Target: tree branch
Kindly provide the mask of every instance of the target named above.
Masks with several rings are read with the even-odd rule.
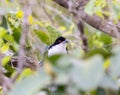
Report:
[[[24,61],[23,68],[29,68],[33,70],[36,70],[38,66],[37,65],[36,59],[35,61],[33,58],[28,57],[24,57]],[[16,56],[17,57],[12,57],[12,58],[9,63],[9,65],[13,67],[13,68],[17,68],[18,66],[18,57]]]
[[[74,21],[76,24],[78,28],[79,34],[80,32],[80,37],[82,41],[82,46],[81,47],[83,48],[84,52],[88,52],[88,43],[87,38],[84,31],[84,24],[81,18],[76,15],[72,16],[74,17]]]
[[[16,82],[15,81],[19,76],[23,70],[24,68],[23,67],[25,63],[25,58],[24,60],[25,54],[25,46],[27,34],[28,31],[29,33],[29,28],[28,17],[31,13],[31,9],[29,3],[25,1],[27,1],[28,0],[22,1],[21,1],[24,7],[23,6],[24,10],[23,8],[24,13],[23,22],[23,30],[21,35],[20,44],[19,50],[18,61],[18,70],[14,77],[13,76],[12,82]]]
[[[106,21],[99,17],[95,15],[91,16],[90,16],[82,10],[83,9],[83,5],[82,8],[81,10],[80,5],[81,4],[77,2],[77,1],[78,0],[74,1],[75,3],[76,1],[76,3],[77,4],[73,3],[74,5],[73,6],[75,7],[72,7],[72,11],[73,10],[72,13],[75,14],[73,13],[79,14],[79,17],[85,22],[95,28],[105,33],[106,33],[111,36],[117,38],[118,34],[117,36],[115,32],[117,30],[113,27],[117,26],[116,27],[120,33],[120,27],[119,29],[118,25],[116,25],[111,21]],[[72,2],[71,0],[52,0],[54,1],[63,7],[69,10],[70,6],[71,7],[69,3],[70,2]],[[79,2],[82,1],[80,2],[88,2],[88,0],[84,0],[84,1],[83,0],[79,0]],[[75,12],[73,12],[73,11],[77,11]]]

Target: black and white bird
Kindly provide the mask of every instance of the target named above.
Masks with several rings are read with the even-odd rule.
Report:
[[[55,42],[45,49],[45,51],[43,55],[43,57],[41,61],[38,63],[42,64],[44,60],[44,57],[46,56],[46,52],[47,50],[47,55],[48,57],[58,54],[67,54],[68,53],[67,49],[66,45],[67,46],[66,42],[67,43],[69,42],[66,40],[67,39],[61,36],[59,37],[55,40]]]
[[[53,56],[51,55],[62,54],[67,54],[67,49],[66,44],[68,41],[63,37],[61,36],[57,38],[53,44],[49,46],[48,51],[48,57]]]

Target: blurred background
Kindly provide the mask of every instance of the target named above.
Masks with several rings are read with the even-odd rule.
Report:
[[[73,18],[73,14],[66,9],[54,2],[56,0],[0,0],[0,61],[1,65],[0,66],[0,91],[1,95],[120,95],[120,89],[119,91],[120,85],[120,53],[119,38],[115,38],[99,30],[84,22],[84,34],[87,39],[87,43],[86,47],[88,51],[84,51],[84,45],[82,41],[81,35],[77,26]],[[86,13],[92,16],[96,15],[102,19],[106,21],[111,20],[113,21],[115,25],[119,22],[120,16],[120,0],[89,0],[87,4],[85,5],[85,9]],[[68,50],[68,55],[58,55],[47,58],[47,55],[44,55],[45,48],[54,42],[57,37],[64,36],[69,42],[67,46]],[[20,54],[20,46],[23,46],[24,52],[24,57],[27,58],[30,63],[36,63],[31,66],[27,66],[21,69],[16,67],[16,63],[19,66],[16,62],[19,58],[23,54]],[[38,62],[44,57],[42,56],[46,56],[42,67],[38,67]],[[24,39],[23,44],[21,44],[21,39]],[[18,64],[19,63],[24,61],[19,60]],[[110,7],[111,11],[107,9]],[[18,75],[16,78],[16,74]]]

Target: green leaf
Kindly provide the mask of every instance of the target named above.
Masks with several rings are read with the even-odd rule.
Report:
[[[35,30],[35,32],[41,41],[47,44],[48,46],[50,43],[50,37],[48,33],[49,32],[45,32],[41,30]]]
[[[112,89],[117,90],[118,88],[117,82],[110,77],[111,76],[105,75],[99,85],[100,87]]]
[[[106,44],[108,44],[112,43],[112,39],[111,36],[110,36],[106,34],[104,34],[102,33],[100,37],[100,40]]]
[[[22,29],[21,28],[21,27],[17,28],[13,28],[13,34],[12,32],[13,37],[18,44],[20,39]]]
[[[38,91],[47,86],[48,86],[48,85],[50,82],[50,78],[45,72],[41,70],[40,72],[31,76],[27,77],[22,80],[17,82],[12,89],[8,94],[9,95],[35,95]]]
[[[7,41],[11,43],[15,42],[14,41],[13,36],[8,34],[5,34],[3,38]]]
[[[86,57],[90,57],[97,54],[101,54],[102,56],[106,58],[111,55],[111,52],[108,52],[106,49],[102,48],[95,48],[93,49],[84,56]]]
[[[8,26],[7,21],[4,15],[2,18],[2,21],[1,26],[2,26],[6,29],[8,29]]]
[[[120,46],[117,46],[113,48],[113,52],[115,55],[110,58],[110,73],[112,77],[116,78],[120,76],[120,67],[119,69],[120,65]]]
[[[95,1],[96,0],[90,0],[86,6],[85,7],[85,12],[90,15],[92,15],[94,13],[93,9],[94,11]]]
[[[2,61],[2,65],[4,66],[10,61],[11,57],[12,56],[7,56],[3,58]]]
[[[70,59],[74,59],[69,56],[65,55],[64,55],[62,56],[58,59],[56,64],[51,64],[53,65],[53,69],[56,74],[57,75],[55,80],[56,84],[62,85],[66,85],[69,84],[70,77],[69,74],[71,69],[72,63],[71,65],[72,60]]]
[[[61,54],[58,54],[51,56],[48,58],[51,63],[55,65],[60,57],[63,56]]]
[[[73,66],[71,73],[71,78],[77,87],[82,89],[83,90],[92,90],[96,88],[102,79],[104,75],[103,61],[101,57],[100,56],[96,56],[94,57],[93,57],[90,59],[84,62],[80,61],[82,62],[78,63],[77,62],[73,64],[74,68]]]
[[[2,27],[0,27],[0,37],[3,37],[5,35],[7,31]]]
[[[0,46],[1,48],[4,44],[4,42],[2,38],[0,38]]]
[[[25,77],[33,75],[35,72],[30,69],[31,68],[28,68],[24,69],[19,78],[19,80],[23,79]]]
[[[9,43],[7,43],[1,47],[1,52],[4,53],[9,49]]]

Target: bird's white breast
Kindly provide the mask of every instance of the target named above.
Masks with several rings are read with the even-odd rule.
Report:
[[[48,50],[48,56],[51,56],[57,54],[66,54],[67,53],[66,48],[66,44],[65,43],[61,43],[52,47]]]

